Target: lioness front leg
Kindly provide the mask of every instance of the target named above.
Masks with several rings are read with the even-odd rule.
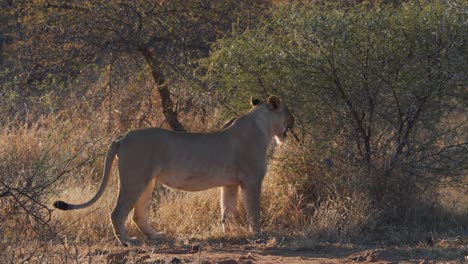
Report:
[[[260,200],[261,184],[257,184],[247,185],[241,186],[242,198],[244,207],[247,214],[247,221],[250,230],[254,235],[258,235],[260,232]]]
[[[223,227],[223,231],[226,232],[226,228],[229,226],[233,219],[235,214],[237,202],[238,190],[238,185],[233,185],[231,186],[225,186],[221,187],[221,197],[220,201],[221,209],[221,222]]]

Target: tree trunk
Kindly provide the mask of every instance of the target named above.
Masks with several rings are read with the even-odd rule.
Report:
[[[155,80],[162,104],[162,110],[165,117],[166,121],[173,130],[178,131],[186,131],[182,124],[179,121],[177,112],[174,111],[173,104],[168,87],[164,84],[165,80],[161,70],[162,65],[158,61],[153,53],[147,48],[141,48],[140,51],[149,65],[154,79]]]

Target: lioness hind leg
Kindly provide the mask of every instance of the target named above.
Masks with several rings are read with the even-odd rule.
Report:
[[[242,198],[243,203],[245,210],[247,214],[247,222],[249,226],[250,231],[256,235],[260,233],[260,199],[261,185],[251,185],[249,186],[241,186]]]
[[[127,233],[125,229],[125,223],[131,210],[132,210],[142,194],[144,192],[146,183],[135,180],[136,177],[132,179],[129,175],[125,175],[125,173],[120,172],[120,186],[119,193],[116,205],[112,213],[111,214],[111,218],[115,235],[120,242],[123,246],[136,245],[140,244],[139,240],[135,238],[130,238]],[[131,179],[133,182],[129,183]]]
[[[154,230],[151,225],[149,221],[149,211],[151,203],[152,193],[155,186],[156,180],[154,177],[149,183],[137,202],[134,208],[133,219],[136,224],[141,232],[147,236],[150,240],[160,238],[164,233],[159,233]]]
[[[221,187],[221,197],[220,201],[221,207],[221,222],[223,227],[223,231],[226,232],[226,228],[227,228],[234,217],[236,209],[238,192],[238,187],[237,185],[233,185],[231,186],[225,186]]]

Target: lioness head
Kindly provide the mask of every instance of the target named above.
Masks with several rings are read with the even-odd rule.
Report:
[[[269,96],[266,102],[263,102],[260,100],[252,98],[250,103],[254,106],[264,103],[266,103],[269,108],[273,114],[275,122],[274,128],[274,134],[276,139],[278,143],[283,143],[287,137],[287,133],[288,129],[292,129],[294,125],[294,118],[292,114],[286,106],[284,105],[279,97],[273,95]]]

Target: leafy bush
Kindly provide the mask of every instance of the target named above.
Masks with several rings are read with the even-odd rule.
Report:
[[[340,193],[363,193],[368,195],[370,204],[376,209],[382,211],[382,220],[393,222],[408,215],[424,191],[431,192],[437,187],[437,182],[447,176],[461,179],[466,174],[467,164],[466,122],[457,122],[457,117],[466,115],[466,90],[468,62],[468,5],[464,2],[432,1],[428,3],[411,2],[397,6],[365,3],[352,6],[332,4],[293,4],[277,9],[273,16],[257,29],[234,33],[231,37],[218,41],[215,49],[203,64],[207,79],[215,87],[222,87],[221,95],[232,98],[235,108],[252,94],[279,94],[293,109],[304,142],[306,167],[294,162],[290,166],[295,167],[303,177],[299,188],[308,199],[307,203],[315,203],[326,194],[316,188],[311,180],[332,174],[331,183],[340,185]],[[285,166],[285,172],[292,170]]]

